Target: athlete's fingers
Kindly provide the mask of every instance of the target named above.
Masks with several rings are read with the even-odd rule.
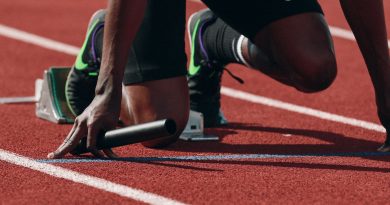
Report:
[[[79,143],[80,139],[84,136],[85,136],[86,129],[81,126],[78,126],[74,132],[73,131],[72,135],[66,143],[62,146],[61,146],[55,151],[49,154],[48,155],[47,157],[51,159],[57,158],[61,158],[74,149]]]
[[[74,132],[78,126],[78,122],[76,119],[71,130],[68,134],[67,136],[62,143],[57,149],[57,150],[64,146],[65,146],[72,136]]]
[[[89,150],[95,157],[100,158],[105,158],[105,156],[103,152],[99,150],[98,151],[95,147],[95,149],[91,149]]]
[[[106,155],[107,157],[112,158],[119,158],[119,157],[115,152],[114,153],[112,149],[104,149],[103,151]]]
[[[100,127],[98,123],[97,125],[97,122],[92,123],[88,124],[88,132],[87,136],[86,147],[95,157],[100,158],[104,158],[105,156],[103,152],[98,150],[96,146]]]
[[[382,152],[390,152],[390,145],[389,144],[386,144],[382,145],[379,149],[378,147],[377,151]]]
[[[95,123],[90,123],[92,124],[88,124],[88,131],[86,144],[86,148],[89,150],[96,150],[96,145],[98,134],[99,125],[98,125]]]

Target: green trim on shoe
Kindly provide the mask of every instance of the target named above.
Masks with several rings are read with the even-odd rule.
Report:
[[[89,38],[91,34],[93,29],[99,21],[99,19],[97,19],[90,28],[87,33],[86,38],[81,49],[80,50],[78,55],[76,59],[75,65],[75,69],[79,70],[83,70],[87,68],[88,66],[88,64],[83,62],[83,55],[85,51],[87,44]]]
[[[88,75],[91,76],[98,76],[98,73],[96,72],[89,72]]]
[[[195,47],[196,33],[197,33],[200,21],[200,19],[196,22],[194,31],[192,33],[192,37],[191,42],[192,40],[191,51],[190,65],[189,70],[189,75],[194,75],[200,70],[201,66],[202,65],[195,65],[195,60],[194,62],[195,54]]]

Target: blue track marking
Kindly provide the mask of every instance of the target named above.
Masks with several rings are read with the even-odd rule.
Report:
[[[254,159],[264,159],[287,158],[291,158],[314,157],[373,157],[390,156],[390,152],[382,153],[384,152],[350,152],[346,153],[331,153],[299,154],[245,154],[223,155],[218,155],[196,156],[173,156],[151,157],[130,157],[114,159],[95,159],[91,158],[67,159],[39,159],[35,161],[46,163],[96,163],[119,162],[152,162],[175,161],[200,161],[223,160],[231,160]]]

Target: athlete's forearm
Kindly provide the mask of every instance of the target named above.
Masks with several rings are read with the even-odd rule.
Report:
[[[387,35],[384,15],[383,0],[340,0],[344,13],[355,36],[371,75],[371,77],[375,78],[389,74],[389,55],[387,43]],[[381,79],[374,79],[377,81]]]
[[[340,0],[344,13],[355,36],[368,68],[375,90],[376,100],[378,108],[378,113],[382,123],[387,130],[389,137],[390,135],[390,71],[389,54],[387,42],[387,36],[383,4],[383,0]]]
[[[110,0],[107,11],[103,42],[103,50],[102,61],[96,91],[97,94],[101,93],[107,90],[111,90],[113,92],[121,93],[121,85],[128,54],[130,47],[143,18],[146,5],[146,0]]]

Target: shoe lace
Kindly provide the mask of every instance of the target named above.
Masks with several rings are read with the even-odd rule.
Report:
[[[214,68],[210,75],[209,76],[211,79],[214,75],[218,74],[222,74],[224,70],[225,71],[235,80],[241,84],[244,84],[244,80],[238,76],[236,75],[228,69],[222,64],[217,61],[211,61],[213,62],[202,60],[200,63],[204,66],[208,67],[209,68]]]
[[[204,46],[202,37],[204,28],[216,20],[217,18],[215,15],[214,17],[208,20],[201,25],[199,31],[199,39],[201,52],[204,59],[201,60],[200,64],[207,67],[212,68],[216,68],[218,69],[214,69],[209,76],[210,78],[216,74],[220,74],[220,75],[225,71],[234,79],[241,84],[244,84],[244,80],[241,79],[241,78],[234,74],[229,70],[225,67],[225,64],[221,64],[220,62],[216,61],[215,60],[211,61],[207,52]]]
[[[238,76],[234,74],[229,70],[227,68],[223,67],[223,71],[224,69],[230,76],[241,84],[244,84],[244,80]]]

